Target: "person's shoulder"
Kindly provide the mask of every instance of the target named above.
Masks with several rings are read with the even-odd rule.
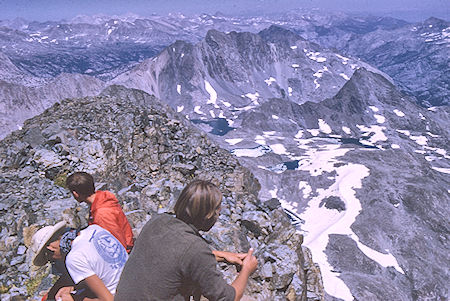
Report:
[[[192,228],[187,224],[170,214],[166,213],[161,213],[163,214],[158,214],[151,217],[151,218],[144,227],[143,230],[144,233],[149,232],[156,233],[154,232],[161,233],[163,232],[171,235],[175,233],[179,240],[182,238],[186,239],[190,236],[197,236]]]
[[[109,231],[103,227],[97,224],[92,224],[85,228],[80,231],[80,235],[76,238],[76,241],[92,241],[93,237],[98,234],[101,233],[104,235],[112,235],[110,231]]]
[[[159,228],[167,230],[169,229],[171,224],[176,223],[176,218],[168,214],[164,213],[162,214],[158,214],[152,215],[150,219],[148,220],[143,229],[144,232],[149,231],[153,229]]]
[[[95,196],[94,200],[93,205],[98,206],[110,205],[118,203],[118,201],[116,197],[112,192],[99,190],[95,192]]]

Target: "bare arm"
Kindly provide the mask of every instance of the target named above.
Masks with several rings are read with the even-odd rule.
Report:
[[[96,275],[93,275],[83,280],[89,288],[97,297],[96,299],[85,298],[84,301],[92,300],[105,301],[113,301],[114,297],[111,293],[106,287],[100,278]]]
[[[244,259],[242,264],[242,268],[239,274],[236,278],[231,285],[235,290],[236,294],[235,295],[235,301],[238,301],[242,298],[249,276],[256,270],[257,266],[257,260],[255,256],[253,256],[253,249],[250,249],[246,255]]]
[[[243,259],[247,256],[247,253],[235,253],[224,251],[213,250],[212,253],[213,253],[215,257],[217,262],[228,262],[228,263],[237,265],[242,266]]]
[[[71,297],[70,293],[73,291],[74,287],[75,286],[67,286],[69,287],[64,287],[60,288],[55,296],[55,300],[71,300],[73,299],[68,299],[66,298]],[[65,296],[64,298],[62,297]]]

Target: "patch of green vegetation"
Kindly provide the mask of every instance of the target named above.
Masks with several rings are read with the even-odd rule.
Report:
[[[58,186],[63,187],[61,188],[66,188],[66,181],[68,174],[68,172],[66,171],[57,175],[55,179],[54,178],[54,183]]]
[[[31,296],[33,296],[36,292],[43,279],[48,276],[48,272],[43,272],[45,273],[39,274],[34,278],[30,278],[24,282],[27,289],[28,294]]]

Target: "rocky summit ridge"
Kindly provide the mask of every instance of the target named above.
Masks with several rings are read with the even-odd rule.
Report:
[[[197,177],[211,180],[219,185],[225,196],[218,223],[204,236],[215,248],[232,251],[245,251],[252,246],[259,261],[258,269],[251,278],[246,293],[253,300],[323,300],[323,289],[318,269],[312,261],[310,252],[302,246],[302,237],[294,228],[276,198],[263,202],[257,197],[260,185],[250,171],[245,168],[227,151],[222,149],[168,107],[146,93],[117,86],[110,86],[99,96],[65,100],[26,122],[21,130],[16,131],[0,142],[0,211],[2,216],[0,237],[1,273],[0,277],[2,300],[8,300],[11,295],[22,294],[36,301],[39,293],[50,285],[49,268],[29,268],[32,254],[29,248],[32,234],[41,227],[64,219],[73,226],[87,225],[87,208],[77,203],[61,185],[68,173],[78,170],[83,170],[93,173],[99,188],[114,191],[121,202],[136,235],[151,216],[171,209],[177,196],[188,182]],[[220,269],[228,280],[232,280],[236,272],[234,267],[221,264]]]

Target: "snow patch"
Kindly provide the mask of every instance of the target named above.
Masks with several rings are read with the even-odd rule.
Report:
[[[201,109],[201,106],[195,106],[194,108],[194,112],[200,115],[207,115],[199,109]]]
[[[221,102],[227,107],[231,107],[231,103],[224,101]]]
[[[314,80],[315,88],[316,89],[318,89],[320,86],[319,82],[318,84],[318,79],[316,79]]]
[[[342,126],[342,130],[347,134],[350,135],[351,133],[351,132],[350,128],[346,127],[347,126]]]
[[[399,117],[404,117],[405,115],[402,111],[395,109],[392,111]]]
[[[381,126],[375,125],[368,127],[360,125],[356,126],[367,136],[373,133],[373,134],[368,141],[369,142],[373,144],[379,141],[385,141],[388,139],[387,138],[383,132],[386,128]]]
[[[177,87],[177,93],[181,95],[181,85],[178,84]]]
[[[300,158],[298,165],[298,170],[309,171],[312,176],[318,176],[325,172],[331,172],[335,170],[334,164],[339,162],[334,158],[345,155],[351,149],[346,149],[342,148],[341,149],[339,145],[332,144],[323,146],[320,150],[308,148],[304,157]]]
[[[437,148],[435,150],[436,153],[445,157],[446,155],[446,150]]]
[[[297,134],[294,136],[295,138],[300,139],[303,135],[303,130],[298,130]]]
[[[263,131],[263,135],[267,137],[268,136],[272,136],[276,134],[276,132],[274,131]]]
[[[280,144],[272,144],[274,145],[269,145],[269,146],[275,154],[282,155],[287,155],[286,149],[284,145]]]
[[[232,146],[237,144],[241,142],[242,141],[244,140],[240,138],[235,138],[233,139],[225,139],[225,140],[228,144],[232,145]]]
[[[272,77],[268,78],[270,79],[264,80],[267,85],[269,86],[274,82],[276,82],[276,79]]]
[[[303,193],[303,198],[306,199],[307,199],[312,191],[312,189],[308,182],[304,181],[300,181],[299,184],[299,191],[300,189]]]
[[[373,106],[369,106],[370,109],[374,112],[379,112],[379,109],[377,107]]]
[[[294,50],[298,48],[297,46],[290,46],[291,49]]]
[[[254,158],[259,157],[270,151],[270,150],[268,147],[260,145],[259,147],[248,149],[234,149],[230,152],[233,154],[237,156],[238,157],[252,157]]]
[[[292,96],[293,89],[291,88],[293,87],[288,87],[288,92],[289,96]]]
[[[271,115],[272,119],[277,120],[280,118],[276,115],[272,115],[272,117]]]
[[[307,55],[310,59],[318,62],[321,63],[325,62],[327,59],[324,57],[319,57],[320,53],[321,52],[311,52],[307,53]]]
[[[204,80],[205,86],[205,90],[210,94],[210,98],[207,102],[207,104],[212,104],[216,105],[217,97],[217,93],[208,81]]]
[[[380,124],[385,122],[385,120],[386,120],[384,116],[376,114],[374,114],[374,116],[377,121],[377,123],[381,123]]]
[[[342,60],[342,64],[344,65],[348,65],[347,64],[349,60],[349,58],[342,56],[338,54],[334,54],[337,55],[335,56],[341,59]]]
[[[245,98],[246,97],[250,99],[256,104],[258,105],[259,103],[258,104],[257,100],[259,97],[259,93],[257,92],[253,93],[249,93],[245,94]]]
[[[450,174],[450,168],[445,168],[433,167],[431,168],[439,172],[443,173]]]
[[[391,144],[391,148],[394,149],[400,149],[400,146],[396,144]]]
[[[410,136],[410,139],[414,141],[418,144],[423,146],[428,144],[427,143],[428,139],[424,136]]]
[[[407,130],[399,130],[397,129],[396,131],[404,135],[409,136],[410,136],[410,132]]]
[[[178,113],[183,111],[184,110],[184,106],[177,106],[177,111]]]
[[[318,119],[319,129],[321,131],[326,134],[330,134],[332,132],[331,128],[324,120],[320,119]]]
[[[307,129],[308,132],[313,136],[318,136],[320,131],[318,130],[320,129]]]
[[[351,79],[345,74],[343,73],[338,74],[343,78],[348,81],[349,80]]]
[[[357,238],[356,234],[352,233],[350,236],[357,244],[358,248],[368,257],[382,266],[386,268],[387,267],[394,267],[399,273],[404,274],[406,273],[403,270],[399,265],[395,257],[390,253],[389,254],[389,250],[384,250],[388,253],[387,254],[379,252],[368,247],[360,242],[358,236]]]
[[[430,132],[427,132],[428,135],[433,138],[438,138],[439,136],[440,135],[436,135]]]
[[[291,66],[294,68],[298,68],[301,66],[298,64],[292,64]]]
[[[266,145],[266,142],[265,137],[261,136],[262,135],[258,135],[256,136],[255,137],[255,142],[261,145]]]

